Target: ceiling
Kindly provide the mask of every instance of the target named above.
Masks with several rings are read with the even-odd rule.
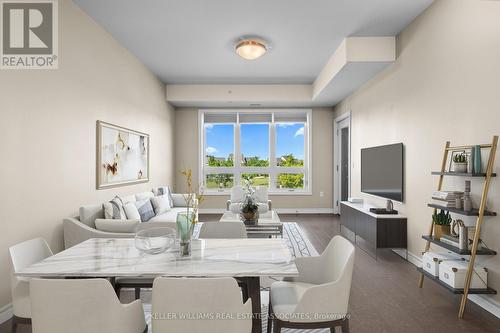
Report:
[[[134,54],[166,84],[311,84],[346,36],[394,36],[431,4],[432,0],[221,0],[74,0],[78,5],[115,37],[120,43]],[[234,53],[234,42],[242,35],[256,35],[269,41],[272,48],[268,54],[256,61],[245,61]]]

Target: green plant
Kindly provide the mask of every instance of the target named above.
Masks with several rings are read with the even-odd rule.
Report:
[[[245,220],[249,217],[244,215],[254,215],[258,214],[258,208],[259,208],[255,198],[255,192],[253,188],[251,186],[249,181],[245,181],[244,183],[243,189],[245,193],[243,201],[241,203],[241,211],[242,219]]]
[[[438,214],[437,210],[435,210],[432,216],[433,223],[437,225],[447,226],[451,225],[452,219],[450,212],[445,212],[447,211],[441,210]]]
[[[467,161],[467,157],[465,153],[460,153],[458,154],[453,156],[453,162],[458,163],[466,163]]]

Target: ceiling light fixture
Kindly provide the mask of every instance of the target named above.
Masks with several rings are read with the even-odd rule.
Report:
[[[253,38],[246,38],[248,39],[243,39],[237,42],[235,49],[237,54],[241,57],[247,60],[254,60],[264,55],[268,50],[268,48],[264,40]]]

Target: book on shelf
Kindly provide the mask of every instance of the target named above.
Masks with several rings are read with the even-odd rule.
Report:
[[[441,236],[440,241],[443,243],[453,246],[457,248],[459,248],[459,244],[458,239],[456,242],[453,240],[448,239],[443,237],[442,238]]]
[[[446,208],[456,208],[456,204],[455,201],[451,202],[452,201],[445,201],[435,200],[431,203],[441,206],[442,206]]]
[[[438,200],[451,201],[464,195],[464,192],[458,191],[436,191],[432,193],[432,198]]]

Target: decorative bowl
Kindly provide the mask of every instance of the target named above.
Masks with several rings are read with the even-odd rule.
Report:
[[[174,246],[175,242],[176,232],[173,228],[165,227],[158,227],[154,228],[149,228],[143,229],[137,232],[135,236],[135,247],[141,252],[149,254],[159,254],[164,252],[168,249]]]

